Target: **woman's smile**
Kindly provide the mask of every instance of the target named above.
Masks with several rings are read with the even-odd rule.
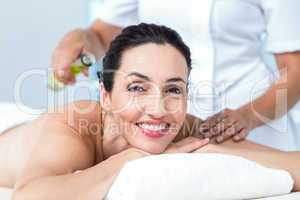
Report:
[[[140,129],[143,134],[148,137],[153,138],[160,138],[168,134],[170,125],[170,123],[165,122],[161,120],[148,120],[146,121],[136,123],[136,124]]]

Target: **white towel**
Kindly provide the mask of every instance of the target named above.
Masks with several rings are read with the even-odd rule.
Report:
[[[11,200],[13,190],[8,188],[0,188],[0,199],[3,200]]]
[[[19,125],[23,123],[28,122],[38,117],[38,115],[29,113],[25,111],[20,109],[16,104],[12,103],[5,102],[1,102],[0,105],[0,134],[4,132],[4,131],[13,127]]]
[[[107,194],[106,200],[165,200],[169,199],[176,200],[180,200],[184,199],[195,200],[203,199],[208,200],[222,200],[245,199],[259,198],[290,193],[293,187],[293,181],[289,173],[285,171],[272,169],[264,167],[254,162],[235,156],[220,154],[198,154],[168,154],[147,157],[128,162],[123,168]]]

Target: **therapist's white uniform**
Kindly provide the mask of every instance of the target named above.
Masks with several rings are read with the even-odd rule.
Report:
[[[263,60],[261,51],[263,47],[262,36],[266,33],[265,52],[274,53],[280,53],[300,50],[300,0],[106,0],[97,15],[100,19],[110,24],[122,27],[143,22],[161,24],[171,27],[179,33],[190,48],[192,53],[193,67],[191,74],[191,83],[189,107],[189,113],[204,118],[226,108],[235,109],[251,101],[264,92],[272,83],[273,79],[272,72]],[[251,132],[249,138],[259,143],[287,150],[300,149],[300,105],[298,104],[284,117]],[[283,100],[282,109],[285,105],[284,91],[278,91],[279,100]]]

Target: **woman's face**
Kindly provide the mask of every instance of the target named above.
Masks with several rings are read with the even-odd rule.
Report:
[[[176,49],[168,44],[161,45],[150,43],[126,50],[122,56],[120,68],[115,72],[113,90],[109,93],[102,90],[102,105],[112,114],[111,116],[118,125],[117,129],[130,145],[151,153],[159,153],[163,152],[176,136],[185,119],[187,104],[187,89],[188,69],[186,61],[183,55]]]

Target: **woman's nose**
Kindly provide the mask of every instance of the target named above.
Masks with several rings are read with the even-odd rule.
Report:
[[[160,118],[166,115],[166,109],[165,107],[163,98],[161,94],[157,94],[149,96],[149,99],[147,99],[147,102],[144,107],[144,111],[149,115],[154,118]]]

